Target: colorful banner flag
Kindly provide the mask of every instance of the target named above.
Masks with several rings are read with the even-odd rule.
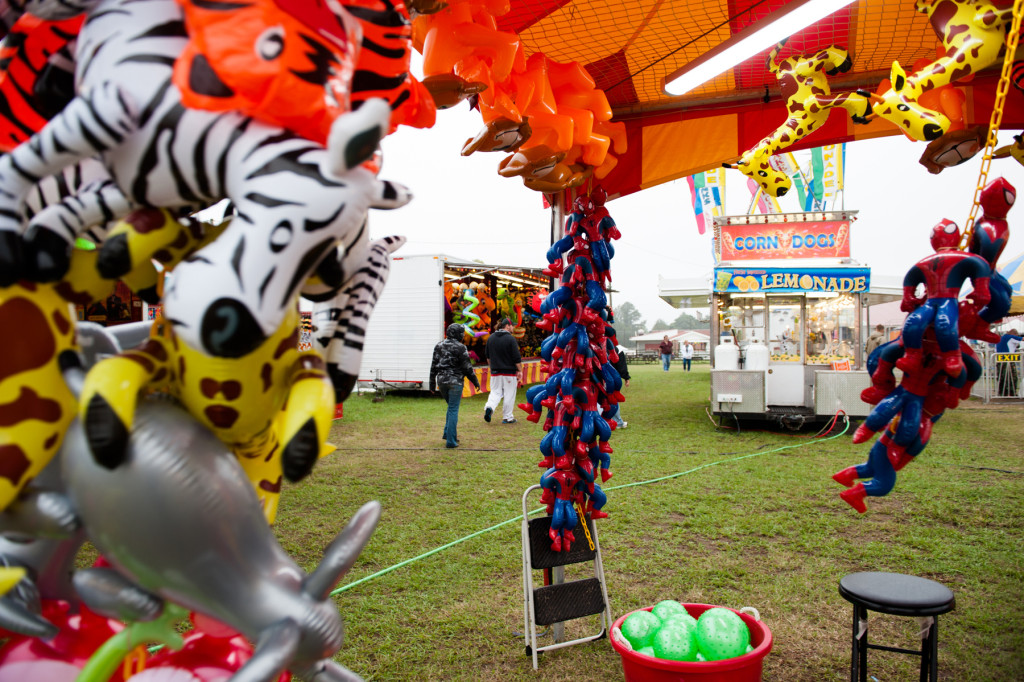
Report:
[[[838,199],[838,194],[844,189],[843,172],[844,168],[845,144],[838,145],[828,145],[821,148],[822,160],[822,173],[821,178],[822,198],[822,210],[834,210]]]
[[[698,180],[702,189],[703,185],[703,173],[699,173],[692,176],[687,176],[686,180],[690,190],[693,209],[696,223],[699,234],[703,235],[706,230],[705,217],[703,214],[703,205],[698,194],[699,189],[697,185]]]
[[[718,168],[687,177],[687,182],[690,189],[693,205],[695,218],[699,234],[703,234],[712,223],[712,218],[724,215],[724,199],[725,177],[723,168]]]

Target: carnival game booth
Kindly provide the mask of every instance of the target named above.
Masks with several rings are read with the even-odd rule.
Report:
[[[863,323],[863,309],[870,304],[898,299],[902,290],[897,286],[872,287],[870,269],[854,263],[849,256],[850,227],[856,211],[730,216],[715,219],[716,255],[719,261],[709,282],[660,281],[660,297],[678,307],[712,307],[711,402],[715,414],[749,418],[767,418],[789,425],[830,417],[840,410],[851,416],[867,416],[871,407],[860,400],[860,392],[870,384],[862,351],[868,331]]]
[[[489,373],[485,352],[486,340],[498,321],[506,316],[513,320],[528,383],[536,383],[546,378],[539,355],[539,345],[545,334],[536,328],[540,300],[548,293],[550,280],[540,268],[490,265],[444,255],[393,256],[388,282],[367,327],[365,348],[358,380],[361,388],[385,392],[389,390],[428,390],[433,347],[443,338],[446,327],[454,322],[466,326],[464,340],[474,362],[483,393],[489,391]],[[474,395],[478,391],[467,382],[464,396]]]

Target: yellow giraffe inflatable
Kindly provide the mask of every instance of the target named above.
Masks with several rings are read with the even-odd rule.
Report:
[[[832,45],[812,55],[797,55],[775,63],[784,42],[780,43],[769,53],[768,68],[778,78],[789,116],[786,121],[741,156],[736,163],[723,163],[724,167],[737,169],[758,183],[766,193],[776,197],[785,195],[793,184],[788,174],[772,165],[770,158],[779,151],[792,145],[824,124],[833,108],[841,107],[847,110],[856,123],[867,123],[866,116],[870,110],[867,92],[845,92],[832,95],[826,76],[848,71],[852,63],[847,50]]]
[[[0,511],[4,510],[49,462],[60,447],[65,431],[76,413],[76,400],[62,378],[62,368],[78,361],[73,312],[67,300],[61,297],[52,285],[22,282],[0,289],[0,426]]]
[[[938,139],[949,130],[950,120],[943,114],[921,106],[917,101],[923,93],[979,72],[995,62],[1003,51],[1007,28],[1012,19],[1012,5],[1001,7],[989,0],[916,0],[916,11],[926,13],[933,29],[945,49],[944,55],[908,76],[898,62],[893,63],[890,80],[891,88],[880,95],[873,94],[870,119],[880,117],[898,126],[916,140],[927,141]]]
[[[234,450],[256,491],[269,524],[276,516],[283,476],[293,482],[308,474],[318,458],[334,449],[325,443],[334,415],[334,391],[319,354],[314,351],[298,351],[299,319],[296,302],[277,331],[250,353],[239,358],[214,358],[185,344],[162,319],[155,322],[148,342],[98,363],[87,374],[79,405],[90,446],[98,462],[112,469],[122,462],[138,399],[143,391],[163,392],[177,398],[188,412]]]

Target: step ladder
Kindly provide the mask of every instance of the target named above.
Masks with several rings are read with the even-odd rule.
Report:
[[[555,552],[551,550],[549,532],[552,517],[546,515],[529,520],[528,499],[531,493],[541,489],[541,485],[532,485],[523,494],[522,548],[523,552],[524,620],[524,634],[526,654],[532,657],[533,669],[538,669],[538,653],[605,638],[613,621],[605,583],[602,559],[595,525],[589,517],[579,513],[579,521],[574,531],[575,540],[569,551]],[[558,641],[559,625],[566,621],[600,614],[601,629],[597,634],[563,642]],[[566,582],[560,581],[562,567],[588,561],[593,562],[594,577]],[[537,644],[537,626],[551,626],[556,633],[556,643],[539,648]],[[551,569],[556,578],[551,584],[534,588],[533,571]]]

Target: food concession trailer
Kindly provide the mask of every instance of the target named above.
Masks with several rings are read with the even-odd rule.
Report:
[[[382,393],[391,390],[427,390],[433,347],[442,339],[448,324],[467,320],[466,342],[483,390],[489,390],[489,375],[484,349],[487,332],[500,317],[508,315],[516,325],[514,333],[519,343],[526,373],[526,384],[545,380],[544,364],[539,357],[539,345],[545,334],[535,324],[540,317],[531,306],[532,297],[547,295],[551,280],[540,268],[491,265],[444,255],[393,256],[388,281],[367,327],[365,348],[358,378],[359,387]],[[476,390],[467,381],[464,395],[476,394]],[[466,297],[464,291],[468,286],[473,298]],[[479,300],[481,304],[473,306],[467,302]],[[483,316],[477,323],[468,320]]]
[[[711,307],[711,407],[714,414],[773,420],[789,426],[830,418],[840,410],[851,416],[866,416],[872,408],[860,400],[860,392],[870,384],[863,353],[866,338],[865,307],[900,298],[902,289],[896,280],[887,285],[873,283],[870,270],[850,259],[850,226],[855,219],[856,211],[806,213],[729,216],[714,218],[716,261],[710,281],[660,280],[659,295],[675,307]]]

